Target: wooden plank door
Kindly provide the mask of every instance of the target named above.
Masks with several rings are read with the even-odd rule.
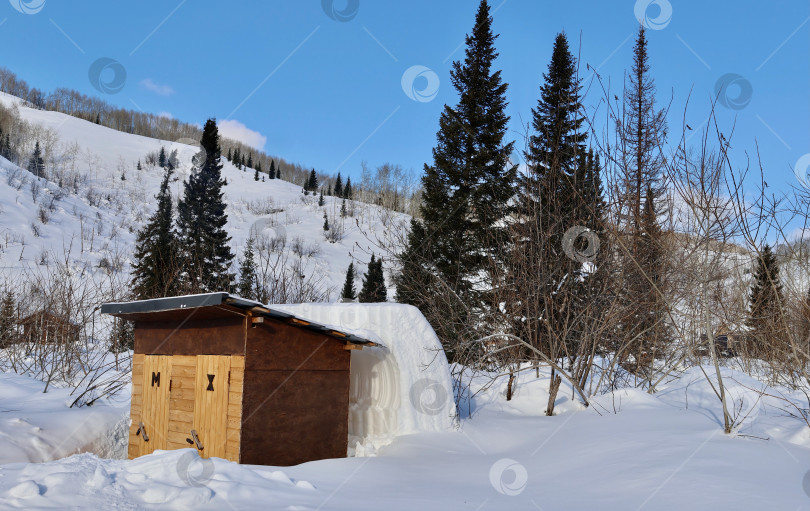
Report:
[[[227,422],[231,361],[231,356],[199,355],[197,359],[197,371],[195,381],[194,427],[202,448],[199,452],[201,457],[226,457],[227,435]]]
[[[170,373],[171,357],[146,355],[133,362],[133,381],[129,454],[130,458],[146,455],[151,453],[157,449],[167,449]]]

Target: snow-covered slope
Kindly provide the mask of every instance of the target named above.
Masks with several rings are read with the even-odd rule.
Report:
[[[42,145],[48,147],[50,183],[0,158],[0,238],[3,247],[2,264],[6,269],[20,269],[41,263],[43,258],[62,258],[69,248],[72,263],[91,273],[101,265],[107,271],[110,263],[125,273],[129,272],[135,235],[154,209],[154,201],[162,176],[162,169],[144,164],[146,154],[166,147],[167,153],[178,150],[179,165],[171,188],[175,201],[182,196],[183,182],[190,174],[192,158],[200,149],[187,143],[158,140],[117,131],[60,113],[27,108],[18,98],[0,93],[0,103],[8,107],[16,104],[21,118],[35,126]],[[389,254],[383,242],[397,225],[406,225],[407,217],[364,203],[348,201],[349,216],[340,217],[340,200],[327,196],[324,207],[317,206],[317,197],[302,195],[300,187],[282,180],[255,181],[252,170],[239,170],[223,158],[229,234],[236,253],[240,255],[249,236],[263,235],[269,239],[285,237],[287,253],[278,256],[288,268],[303,275],[311,287],[331,301],[337,301],[348,264],[354,260],[358,277],[363,274],[372,253],[386,258]],[[327,242],[323,228],[325,212],[330,224],[343,230],[342,240]],[[138,160],[142,162],[142,170],[136,170]],[[56,176],[63,176],[61,187]]]

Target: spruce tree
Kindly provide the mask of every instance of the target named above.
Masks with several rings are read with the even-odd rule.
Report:
[[[786,340],[786,331],[784,323],[784,309],[785,305],[783,288],[780,278],[780,269],[776,257],[770,246],[766,244],[758,255],[757,264],[754,274],[754,281],[751,287],[749,297],[749,315],[746,323],[760,345],[760,350],[757,355],[767,355],[770,346],[779,346]]]
[[[637,355],[648,353],[662,343],[667,342],[667,329],[662,327],[646,331],[650,326],[649,318],[663,318],[667,316],[667,306],[661,295],[666,279],[665,258],[649,255],[650,247],[660,247],[662,233],[656,215],[648,212],[657,210],[656,202],[664,192],[663,166],[664,160],[661,150],[667,135],[665,112],[655,106],[655,85],[650,73],[649,56],[645,28],[640,25],[633,53],[633,63],[623,97],[625,115],[616,125],[623,149],[620,153],[619,168],[623,187],[620,191],[620,220],[628,236],[621,253],[624,281],[621,290],[623,324],[621,331],[625,339],[639,339],[630,349]]]
[[[269,179],[276,179],[276,170],[275,161],[271,159],[269,175]]]
[[[310,174],[308,179],[305,184],[305,190],[314,192],[318,187],[318,180],[314,169],[313,167]]]
[[[134,349],[134,324],[130,321],[115,317],[112,331],[110,335],[109,350],[114,353],[119,353]]]
[[[351,200],[353,195],[353,189],[352,191],[351,181],[350,177],[347,177],[346,183],[343,189],[343,191],[342,198]]]
[[[327,214],[324,210],[324,216],[323,214],[324,219],[323,230],[325,231],[329,231],[330,226],[329,226]]]
[[[229,162],[232,161],[232,150],[229,146],[228,152],[226,158]]]
[[[282,179],[281,174],[281,164],[279,163],[276,168],[276,172],[275,177],[277,179]]]
[[[16,312],[16,306],[14,294],[9,290],[5,291],[2,302],[0,306],[0,349],[5,348],[13,344],[17,341]]]
[[[640,25],[633,53],[633,61],[628,84],[624,93],[624,109],[627,115],[620,124],[621,136],[626,148],[622,165],[625,174],[626,188],[623,199],[626,205],[625,219],[635,233],[640,233],[641,216],[647,189],[651,190],[654,199],[658,199],[664,191],[662,172],[664,163],[664,157],[660,150],[667,136],[665,110],[656,108],[655,101],[656,87],[650,72],[648,45],[644,26]]]
[[[165,151],[165,148],[161,146],[158,159],[158,166],[161,168],[166,168],[167,164],[167,159]]]
[[[249,168],[253,168],[253,163],[252,152],[250,152],[247,159],[246,166]]]
[[[157,209],[137,235],[132,277],[133,293],[137,299],[148,299],[176,295],[178,290],[177,276],[180,270],[177,239],[173,227],[172,201],[169,186],[172,171],[166,168],[156,200],[157,200]]]
[[[585,238],[577,238],[569,248],[565,234],[572,228],[582,227],[594,229],[600,220],[595,211],[601,199],[601,182],[596,160],[586,149],[587,132],[581,100],[581,86],[577,77],[577,62],[570,50],[566,34],[558,33],[554,40],[551,59],[543,76],[538,103],[532,110],[531,133],[525,155],[527,171],[521,176],[517,203],[519,214],[513,228],[515,242],[509,259],[506,288],[513,289],[513,297],[507,305],[514,333],[554,360],[567,350],[576,354],[582,331],[582,311],[590,302],[591,277],[585,278],[582,262],[570,256],[584,248]],[[551,393],[557,392],[552,384]],[[551,383],[556,379],[553,371]]]
[[[255,181],[259,181],[259,170],[257,169],[255,169],[254,174],[254,179]]]
[[[456,107],[445,106],[440,118],[436,145],[433,150],[433,163],[425,166],[422,182],[424,191],[420,218],[412,221],[406,249],[400,256],[402,271],[397,280],[397,301],[416,305],[425,313],[445,344],[476,334],[460,324],[471,324],[470,313],[479,317],[488,310],[482,289],[493,285],[482,280],[493,261],[501,260],[501,248],[506,237],[504,222],[512,212],[510,201],[514,196],[517,166],[509,162],[514,142],[506,142],[509,117],[505,114],[507,85],[493,66],[497,55],[489,3],[481,0],[472,33],[466,36],[465,60],[452,63],[451,81],[459,96]],[[440,307],[430,306],[439,296],[448,298]],[[451,322],[445,321],[451,310],[459,315]]]
[[[356,297],[356,292],[354,282],[355,278],[355,274],[353,262],[351,262],[347,270],[345,282],[342,290],[341,297],[345,300],[354,300]]]
[[[250,300],[257,300],[257,295],[256,290],[258,281],[254,253],[254,242],[253,238],[248,238],[245,248],[240,266],[240,275],[237,289],[240,297]]]
[[[372,253],[371,261],[369,262],[368,269],[364,278],[362,289],[358,297],[359,302],[364,303],[375,303],[387,301],[387,293],[382,264],[382,259],[376,259]]]
[[[335,182],[333,190],[334,196],[343,198],[343,185],[341,175],[339,171],[338,173]]]
[[[184,185],[184,195],[178,207],[178,233],[185,273],[183,282],[185,291],[193,293],[220,291],[228,291],[231,287],[233,279],[230,267],[234,257],[228,244],[230,240],[225,229],[227,217],[222,188],[225,183],[221,176],[222,165],[221,160],[218,129],[215,119],[208,119],[203,130],[201,145],[205,151],[206,157],[202,165],[194,169]]]
[[[238,147],[234,149],[233,159],[232,162],[236,167],[241,169],[240,164],[241,160],[240,153],[240,151]]]
[[[347,215],[346,203],[346,199],[344,198],[342,201],[340,213],[341,217],[344,217],[344,219]]]
[[[44,176],[45,163],[42,154],[41,148],[38,140],[35,144],[35,147],[28,164],[27,170],[34,174],[38,178]]]
[[[319,197],[318,205],[322,207],[325,203],[324,197],[323,190],[321,189]]]

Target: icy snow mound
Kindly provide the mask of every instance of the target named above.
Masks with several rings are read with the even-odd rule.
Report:
[[[378,338],[384,346],[352,351],[351,370],[349,426],[349,442],[351,455],[371,455],[377,448],[389,443],[397,436],[421,432],[444,431],[453,429],[456,415],[450,371],[443,349],[433,329],[417,308],[407,305],[386,303],[372,304],[311,304],[272,306],[300,317],[373,339]]]

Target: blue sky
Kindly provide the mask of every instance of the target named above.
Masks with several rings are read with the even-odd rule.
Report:
[[[441,107],[457,101],[448,77],[452,61],[463,57],[463,38],[471,29],[478,0],[388,2],[364,0],[239,1],[177,0],[127,2],[103,0],[0,0],[0,42],[4,49],[1,64],[46,92],[61,86],[104,97],[112,103],[151,112],[165,112],[184,121],[202,123],[209,115],[228,122],[228,131],[271,153],[323,171],[357,175],[363,160],[373,167],[388,161],[419,172],[430,159]],[[750,96],[741,98],[744,108],[718,108],[721,125],[734,128],[733,149],[736,163],[759,149],[769,183],[780,187],[795,182],[793,167],[810,149],[810,11],[808,1],[684,1],[652,0],[552,2],[536,0],[492,0],[503,79],[510,84],[508,113],[517,147],[522,147],[522,124],[529,120],[556,33],[565,30],[587,76],[586,62],[618,93],[625,70],[629,68],[638,6],[657,27],[649,32],[652,70],[661,104],[671,102],[670,128],[679,133],[687,97],[692,93],[686,121],[696,129],[704,124],[718,79],[731,73],[741,76],[726,91],[731,103],[750,86]],[[87,73],[92,64],[101,57],[117,60],[127,72],[121,92],[104,95],[93,87]],[[403,88],[402,76],[415,65],[409,76],[416,76],[412,87]],[[602,91],[591,90],[585,103],[596,105]],[[112,80],[109,69],[101,80]]]

